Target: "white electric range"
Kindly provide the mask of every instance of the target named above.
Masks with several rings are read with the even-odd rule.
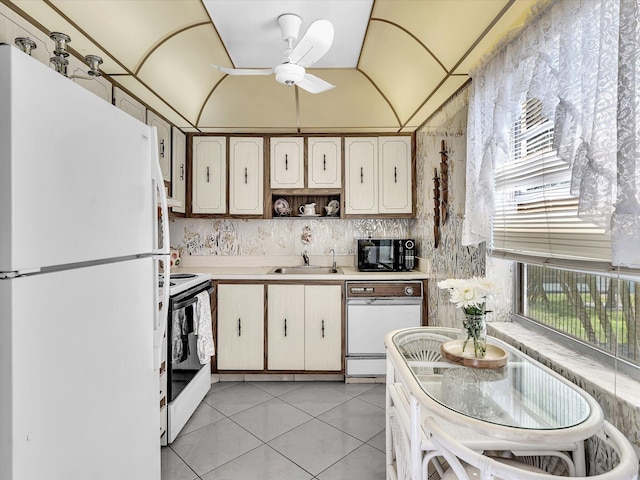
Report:
[[[167,324],[160,375],[161,441],[162,446],[172,443],[207,393],[210,387],[210,362],[201,365],[197,353],[197,337],[193,332],[192,327],[195,316],[194,309],[197,294],[206,291],[213,296],[213,285],[209,274],[179,273],[170,273],[169,299]],[[159,286],[161,290],[165,288],[162,275],[159,275]],[[175,355],[177,350],[183,353]],[[176,341],[180,348],[176,349]]]
[[[183,273],[170,273],[170,280],[169,295],[172,296],[185,291],[202,283],[209,281],[211,277],[209,274]],[[160,289],[164,287],[162,274],[160,274],[158,280]]]

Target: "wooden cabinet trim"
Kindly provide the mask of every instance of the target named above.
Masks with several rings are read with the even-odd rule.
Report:
[[[263,340],[263,370],[229,370],[217,369],[217,355],[211,367],[213,373],[228,374],[301,374],[310,375],[327,374],[344,375],[345,369],[346,341],[345,337],[346,327],[346,312],[345,281],[310,280],[303,283],[295,280],[271,280],[267,281],[261,280],[214,280],[215,296],[215,304],[212,308],[213,329],[216,340],[218,330],[217,326],[218,306],[217,298],[220,285],[263,285],[263,323],[264,327]],[[268,285],[317,286],[340,286],[340,333],[341,363],[340,370],[269,370],[268,365]]]
[[[229,142],[231,138],[252,137],[263,138],[263,212],[259,214],[229,214],[230,191],[229,178],[227,178],[226,194],[227,198],[227,211],[223,213],[211,213],[201,214],[195,213],[188,207],[186,216],[196,218],[210,218],[269,219],[278,218],[273,211],[273,203],[276,198],[284,197],[290,204],[295,203],[294,197],[298,197],[298,205],[302,203],[314,202],[313,198],[305,200],[301,197],[317,197],[317,210],[322,216],[317,218],[337,219],[394,218],[414,218],[416,210],[416,196],[417,188],[415,133],[385,133],[375,134],[367,133],[357,134],[311,133],[295,135],[289,134],[222,134],[218,133],[202,134],[195,134],[191,133],[188,142],[188,146],[193,143],[192,137],[225,136],[227,140],[227,172],[230,171],[229,157],[230,153],[230,146]],[[410,138],[411,152],[410,172],[411,182],[411,212],[403,213],[346,213],[347,198],[346,175],[346,144],[349,139],[391,137],[406,137]],[[271,188],[271,167],[270,162],[271,140],[279,138],[302,138],[303,142],[304,172],[304,188],[287,189]],[[308,172],[310,167],[309,150],[309,141],[313,138],[340,138],[340,169],[341,187],[333,189],[309,188],[308,181]],[[324,217],[324,206],[332,199],[337,199],[341,205],[338,217]],[[192,171],[193,151],[187,153],[188,174],[187,183],[187,202],[192,196],[191,188],[194,180]],[[283,218],[295,218],[293,211],[292,216]]]

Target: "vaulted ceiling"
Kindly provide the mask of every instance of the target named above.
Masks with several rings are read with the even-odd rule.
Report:
[[[280,132],[284,133],[379,132],[413,132],[467,81],[469,70],[509,32],[522,24],[536,0],[112,0],[0,0],[45,30],[63,32],[71,36],[70,48],[80,55],[95,54],[103,57],[102,72],[184,132]],[[285,47],[276,18],[282,13],[294,13],[302,18],[301,36],[313,21],[323,17],[333,23],[335,32],[334,42],[328,54],[306,71],[333,84],[337,88],[315,95],[277,82],[273,76],[232,76],[215,69],[211,65],[248,68],[271,67],[280,62]]]

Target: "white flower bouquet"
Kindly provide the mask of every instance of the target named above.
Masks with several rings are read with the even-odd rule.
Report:
[[[463,310],[465,317],[463,321],[463,326],[466,333],[466,338],[463,343],[463,353],[469,340],[473,340],[474,350],[475,357],[484,357],[486,353],[486,324],[484,318],[487,298],[491,297],[496,291],[495,285],[488,279],[484,277],[474,277],[470,279],[449,279],[438,282],[437,286],[441,289],[448,290],[450,295],[450,301]]]
[[[456,308],[462,308],[466,315],[481,315],[486,313],[485,308],[486,300],[496,292],[496,288],[492,281],[484,277],[473,277],[469,279],[448,279],[438,282],[437,286],[441,289],[449,290],[451,302],[456,304]]]

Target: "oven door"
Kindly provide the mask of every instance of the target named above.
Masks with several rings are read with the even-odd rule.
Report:
[[[210,386],[210,362],[201,365],[197,353],[197,336],[193,334],[192,324],[195,319],[193,312],[197,294],[203,291],[208,291],[209,295],[213,296],[213,287],[211,282],[207,281],[186,291],[171,297],[169,307],[167,354],[168,373],[167,384],[167,397],[169,401],[167,411],[167,437],[168,443],[172,443],[184,426],[209,390]]]

